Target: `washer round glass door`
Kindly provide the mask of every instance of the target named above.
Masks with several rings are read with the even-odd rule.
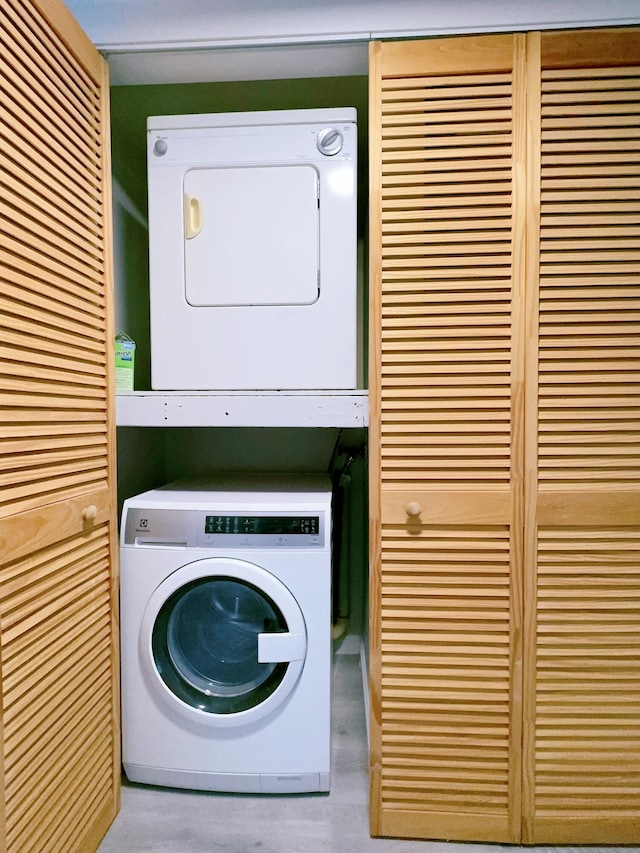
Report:
[[[264,716],[284,700],[294,687],[302,669],[306,650],[306,634],[303,616],[292,594],[280,581],[264,569],[244,561],[211,558],[194,562],[175,571],[156,589],[149,602],[143,620],[141,635],[142,652],[154,681],[164,695],[187,716],[215,720],[216,725],[236,725]]]

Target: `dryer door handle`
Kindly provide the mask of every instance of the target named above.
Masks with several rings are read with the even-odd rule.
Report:
[[[189,240],[195,237],[201,232],[203,225],[202,205],[199,199],[188,194],[184,195],[184,216],[185,238]]]
[[[306,651],[306,638],[304,634],[288,633],[263,633],[258,635],[258,663],[265,663],[289,662],[303,659]]]

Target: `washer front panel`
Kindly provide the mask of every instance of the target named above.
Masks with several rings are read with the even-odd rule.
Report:
[[[331,745],[331,479],[323,475],[242,475],[231,473],[169,484],[125,501],[121,531],[122,755],[125,772],[133,782],[217,791],[287,793],[329,790]],[[153,632],[163,611],[165,643],[166,657],[196,693],[205,694],[210,679],[220,695],[226,680],[228,694],[250,695],[255,673],[287,669],[277,689],[252,709],[216,713],[199,708],[176,695],[160,677],[154,653]],[[240,647],[246,639],[251,648],[247,667],[240,663],[235,685],[223,668],[199,653],[199,638],[189,632],[193,615],[197,620],[216,603],[228,611],[227,625],[240,630]],[[256,589],[283,623],[259,631],[259,622],[273,618],[251,594]],[[317,535],[308,519],[319,518],[318,544],[299,546],[298,542]],[[216,599],[208,602],[199,598],[213,579]],[[248,594],[237,603],[238,621],[232,622],[236,592]],[[249,533],[233,532],[237,525],[257,526]],[[235,545],[238,536],[256,538],[241,546]],[[201,639],[217,648],[216,634]],[[176,615],[170,627],[172,605],[176,604]],[[273,544],[281,535],[287,541],[280,545]],[[294,529],[282,531],[283,520]]]

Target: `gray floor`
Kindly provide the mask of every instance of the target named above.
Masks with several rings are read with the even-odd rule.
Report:
[[[334,657],[333,690],[332,790],[329,795],[263,796],[216,794],[151,788],[123,782],[121,811],[99,848],[99,853],[213,853],[217,851],[271,853],[361,853],[491,853],[512,849],[496,845],[371,839],[368,828],[368,794],[367,741],[361,670],[359,656],[339,654]],[[582,848],[539,848],[527,848],[536,852],[562,850],[568,853]],[[640,853],[640,848],[619,848],[624,853]],[[592,847],[590,853],[617,849]]]

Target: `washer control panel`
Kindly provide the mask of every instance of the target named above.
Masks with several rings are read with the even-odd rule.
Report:
[[[325,546],[325,511],[302,512],[268,511],[251,513],[222,511],[218,509],[204,510],[175,510],[129,507],[126,512],[122,533],[122,544],[143,547],[194,547],[230,549],[237,548],[321,548]]]

